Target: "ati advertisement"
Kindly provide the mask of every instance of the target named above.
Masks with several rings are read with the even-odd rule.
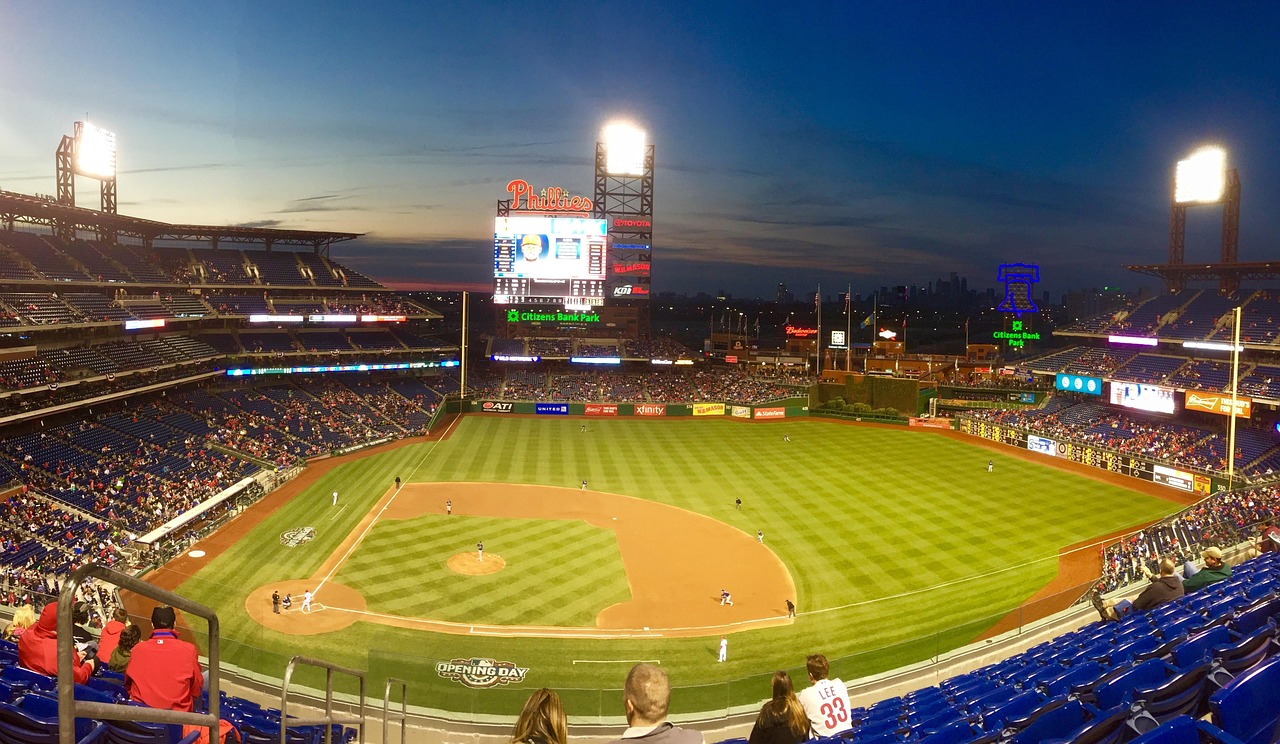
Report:
[[[651,292],[651,246],[646,243],[630,242],[614,242],[609,249],[609,267],[606,294],[609,299],[620,300],[649,300]]]
[[[496,218],[494,250],[494,304],[548,303],[553,302],[578,306],[603,304],[606,275],[606,220],[572,217],[511,216]]]

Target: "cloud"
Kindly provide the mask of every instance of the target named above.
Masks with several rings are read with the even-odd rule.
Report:
[[[236,223],[231,226],[235,227],[254,228],[274,228],[284,225],[283,221],[271,219],[258,220]]]

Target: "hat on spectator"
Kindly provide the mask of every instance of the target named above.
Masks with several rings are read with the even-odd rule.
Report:
[[[154,628],[159,628],[172,629],[176,622],[176,614],[174,609],[169,606],[156,606],[151,613],[151,622]]]
[[[1223,561],[1223,554],[1220,548],[1214,546],[1204,549],[1202,552],[1202,557],[1206,559],[1212,558],[1217,561]]]

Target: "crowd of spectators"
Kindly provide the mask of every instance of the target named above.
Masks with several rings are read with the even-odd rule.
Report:
[[[1226,436],[1220,433],[1164,420],[1152,420],[1124,413],[1093,403],[1072,403],[1068,398],[1055,396],[1043,408],[1011,409],[977,409],[966,412],[967,416],[1009,426],[1051,439],[1099,446],[1122,454],[1142,457],[1193,470],[1219,472],[1226,470]],[[1268,475],[1273,471],[1278,445],[1266,443],[1265,436],[1254,436],[1257,430],[1247,429],[1239,436],[1251,448],[1247,456],[1238,448],[1235,464],[1237,471],[1246,476]]]
[[[550,400],[671,403],[709,401],[757,404],[806,393],[801,386],[810,382],[785,371],[774,375],[719,368],[692,369],[676,368],[628,374],[618,373],[544,372],[515,368],[507,370],[503,380],[468,385],[470,396],[514,400]]]
[[[1103,569],[1099,587],[1103,591],[1109,591],[1144,580],[1153,563],[1163,557],[1172,557],[1179,563],[1198,557],[1204,549],[1212,547],[1223,548],[1250,541],[1258,531],[1258,526],[1280,516],[1280,486],[1271,485],[1247,490],[1218,493],[1173,516],[1106,546],[1101,549]]]

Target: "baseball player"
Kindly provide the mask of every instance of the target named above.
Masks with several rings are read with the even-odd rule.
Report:
[[[451,500],[446,500],[446,514],[451,516],[451,512],[452,506]]]
[[[741,510],[742,506],[742,502],[740,498],[735,498],[735,507],[737,510]]]
[[[785,603],[788,615],[787,614],[788,618],[794,618],[796,615],[796,608],[794,604],[790,599],[786,599]]]
[[[723,635],[720,640],[718,662],[725,662],[727,658],[727,638]]]
[[[332,494],[332,502],[333,506],[336,506],[338,499],[338,491],[334,490]]]
[[[301,612],[311,612],[311,604],[313,595],[310,590],[305,590],[303,600],[301,607]]]
[[[581,490],[585,491],[586,489],[587,491],[587,480],[583,479],[581,485]]]
[[[483,541],[477,543],[477,549],[479,563],[483,561],[483,548],[484,550]]]
[[[400,490],[402,483],[400,476],[396,476],[394,481],[396,490]]]
[[[758,530],[757,533],[758,542],[763,543],[763,534],[762,530]]]
[[[993,472],[993,461],[989,460],[987,467],[987,472]]]
[[[732,606],[733,604],[731,597],[731,593],[726,589],[722,589],[721,596],[721,606],[727,605]]]

